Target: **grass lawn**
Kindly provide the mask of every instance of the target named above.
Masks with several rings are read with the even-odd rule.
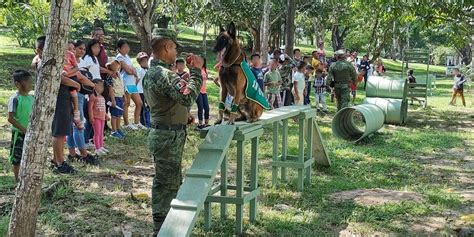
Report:
[[[468,108],[459,107],[448,106],[452,80],[441,78],[438,82],[434,95],[428,98],[428,109],[423,109],[416,105],[409,108],[409,120],[405,126],[386,125],[374,135],[358,144],[336,139],[331,133],[331,122],[335,112],[335,103],[328,102],[330,114],[317,118],[332,164],[330,168],[314,167],[311,182],[303,192],[296,192],[295,172],[289,172],[290,182],[272,188],[270,160],[272,153],[271,128],[267,128],[260,141],[259,158],[259,185],[263,188],[258,200],[258,220],[255,224],[244,219],[246,235],[318,236],[323,235],[352,234],[364,235],[381,234],[412,235],[417,234],[455,235],[474,227],[473,205],[474,165],[474,112],[472,91],[467,94]],[[120,141],[108,138],[106,142],[112,153],[102,158],[102,164],[97,168],[74,163],[80,174],[72,176],[55,175],[48,169],[45,174],[44,186],[56,185],[42,195],[37,227],[39,235],[120,235],[131,232],[135,235],[151,233],[152,226],[151,211],[151,187],[154,170],[152,160],[146,146],[147,131],[130,132],[126,138]],[[9,78],[12,70],[18,67],[27,68],[33,55],[33,50],[16,47],[13,41],[0,30],[0,237],[6,234],[14,192],[14,182],[7,158],[10,135],[6,117],[7,98],[13,93]],[[219,211],[214,204],[213,213],[213,227],[210,232],[203,231],[203,218],[201,214],[193,234],[203,236],[208,234],[220,236],[232,235],[234,228],[233,206],[229,207],[229,218],[224,220],[217,219]],[[368,206],[367,202],[377,203],[377,197],[359,198],[350,197],[349,193],[366,189],[383,189],[391,192],[396,191],[418,197],[399,202],[392,202]],[[185,170],[191,165],[201,140],[194,129],[189,129],[189,137],[185,148],[183,166]],[[180,40],[184,42],[187,51],[198,52],[192,45],[201,45],[200,38],[191,33],[185,32]],[[218,87],[208,82],[208,93],[212,109],[211,114],[215,118],[218,96]],[[290,153],[297,153],[297,127],[291,123],[289,139]],[[234,143],[229,152],[230,182],[234,181],[236,148]],[[393,73],[399,72],[399,64],[386,60],[387,67]],[[360,89],[356,103],[360,103],[365,96]],[[397,199],[396,194],[383,197],[385,199]],[[436,71],[442,72],[443,68],[434,67]],[[210,58],[216,58],[209,51]],[[209,40],[208,47],[214,45]]]

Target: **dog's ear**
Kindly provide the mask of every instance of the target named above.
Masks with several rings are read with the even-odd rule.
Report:
[[[224,32],[225,31],[224,27],[220,24],[219,25],[220,29],[220,33]]]
[[[236,28],[234,23],[232,22],[231,22],[228,27],[228,33],[234,40],[236,37]]]

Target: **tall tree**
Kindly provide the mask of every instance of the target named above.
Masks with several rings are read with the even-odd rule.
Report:
[[[296,0],[287,0],[287,5],[286,25],[285,49],[286,53],[291,57],[293,57],[294,40],[295,36],[295,22],[296,4]]]
[[[261,51],[261,56],[263,65],[266,65],[268,60],[268,50],[269,40],[270,22],[270,17],[271,1],[269,0],[265,0],[264,3],[263,18],[261,24],[261,47],[260,45]]]
[[[158,0],[149,0],[145,1],[139,0],[112,0],[118,3],[123,4],[127,10],[130,22],[132,24],[134,31],[137,35],[140,40],[141,46],[141,50],[146,52],[150,52],[151,48],[151,43],[153,27],[153,24],[156,20],[156,9],[158,5]]]
[[[40,201],[42,180],[47,161],[46,157],[50,141],[51,122],[55,111],[55,106],[60,83],[59,78],[60,78],[64,59],[64,49],[66,48],[71,20],[72,0],[51,0],[50,11],[46,42],[43,54],[43,62],[40,69],[35,91],[35,99],[25,139],[22,159],[20,169],[20,181],[17,187],[10,222],[8,235],[11,237],[17,237],[34,236],[36,227],[37,213]]]

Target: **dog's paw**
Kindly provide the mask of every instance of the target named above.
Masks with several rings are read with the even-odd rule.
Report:
[[[218,120],[213,124],[217,125],[222,124],[222,120]]]

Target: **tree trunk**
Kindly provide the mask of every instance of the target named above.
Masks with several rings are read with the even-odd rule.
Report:
[[[157,0],[151,0],[144,2],[137,0],[114,0],[115,2],[123,4],[127,10],[127,14],[135,32],[140,40],[141,48],[142,51],[150,53],[151,51],[151,43],[153,26],[153,22],[155,18],[155,12],[157,5]]]
[[[249,27],[249,30],[252,35],[253,40],[252,45],[252,51],[253,53],[258,52],[260,52],[261,48],[260,35],[260,30],[256,28],[252,27]]]
[[[336,51],[342,49],[343,49],[344,33],[342,34],[340,33],[339,26],[338,24],[334,24],[332,28],[332,37],[331,35],[332,47],[334,51]]]
[[[269,41],[270,21],[270,15],[271,1],[269,0],[265,0],[264,3],[263,15],[262,19],[261,30],[261,44],[260,48],[261,52],[262,63],[264,66],[267,65],[268,59],[268,45]]]
[[[203,55],[206,59],[207,55],[207,36],[208,26],[205,22],[204,24],[203,41],[202,49],[203,51]]]
[[[294,40],[295,36],[295,18],[296,4],[296,0],[287,0],[288,8],[286,20],[286,28],[285,47],[285,51],[288,56],[293,57]]]
[[[36,86],[35,99],[24,143],[24,147],[20,169],[20,181],[17,187],[9,227],[8,237],[21,237],[34,236],[35,232],[37,217],[37,213],[40,202],[42,180],[47,160],[46,158],[51,139],[51,123],[55,110],[56,101],[60,83],[61,72],[63,67],[64,53],[68,37],[71,18],[72,0],[51,0],[50,13],[45,47],[43,53],[43,62],[40,69]]]
[[[471,63],[472,59],[472,50],[471,45],[472,44],[468,43],[464,47],[458,50],[462,57],[461,62],[465,65],[469,65]]]
[[[391,53],[391,59],[396,60],[397,60],[398,56],[399,45],[399,35],[397,31],[398,30],[397,25],[395,20],[393,23],[393,27],[392,32],[393,30],[392,44],[390,49]]]

